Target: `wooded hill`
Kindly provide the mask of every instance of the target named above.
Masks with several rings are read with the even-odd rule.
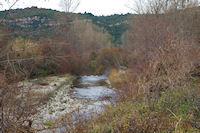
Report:
[[[16,33],[12,34],[16,37],[19,36],[25,37],[29,37],[32,36],[32,39],[37,40],[41,38],[44,38],[51,35],[54,31],[52,28],[62,24],[62,18],[64,14],[64,12],[60,12],[55,10],[39,8],[35,7],[31,7],[31,8],[20,9],[16,9],[7,11],[1,11],[0,13],[0,17],[1,19],[5,17],[4,21],[3,22],[4,24],[8,24]],[[76,14],[71,14],[71,16],[81,18],[86,20],[87,21],[99,26],[99,27],[103,28],[109,32],[111,36],[109,37],[113,44],[117,44],[118,45],[122,43],[121,41],[121,37],[124,32],[128,29],[128,24],[133,22],[130,18],[130,14],[120,15],[117,14],[109,16],[94,16],[93,14],[89,13],[85,13],[83,14],[80,13]]]

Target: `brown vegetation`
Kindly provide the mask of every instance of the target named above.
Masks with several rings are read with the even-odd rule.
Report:
[[[72,18],[74,19],[72,23],[68,23],[68,21],[64,21],[64,26],[55,28],[55,33],[58,29],[62,28],[63,30],[57,33],[58,35],[52,38],[42,39],[37,42],[22,38],[8,39],[6,35],[5,38],[1,38],[1,50],[0,61],[1,63],[0,68],[1,76],[0,74],[1,82],[0,97],[1,117],[0,121],[1,123],[0,127],[2,132],[31,132],[31,128],[32,120],[29,120],[30,116],[37,112],[37,107],[50,97],[46,98],[40,97],[36,100],[41,102],[37,103],[35,100],[33,95],[39,95],[37,94],[30,94],[28,90],[28,92],[24,92],[23,87],[18,88],[18,82],[25,79],[33,78],[37,78],[41,76],[46,76],[55,74],[74,73],[72,74],[93,73],[96,71],[97,53],[98,55],[102,48],[109,47],[110,43],[107,37],[108,36],[107,32],[100,28],[90,23],[83,20]],[[40,85],[48,85],[45,83],[40,83]],[[9,34],[8,32],[3,34]]]
[[[199,66],[200,62],[200,34],[199,27],[200,13],[196,1],[174,0],[170,1],[166,0],[150,0],[143,8],[142,5],[138,5],[138,12],[143,14],[137,15],[135,22],[126,34],[127,39],[126,42],[127,45],[122,48],[111,47],[107,32],[88,22],[75,18],[68,14],[64,18],[61,26],[55,28],[56,33],[54,37],[34,42],[20,38],[16,39],[6,47],[4,44],[8,42],[6,36],[0,40],[2,50],[1,61],[1,73],[0,80],[1,94],[0,98],[1,116],[1,128],[3,132],[14,131],[24,132],[29,129],[31,125],[31,121],[26,118],[36,111],[30,97],[19,96],[19,94],[27,95],[28,92],[20,93],[21,91],[15,83],[22,79],[70,72],[74,74],[93,73],[98,73],[114,67],[109,76],[111,82],[121,96],[117,104],[107,107],[105,112],[98,117],[89,121],[82,119],[77,124],[76,128],[71,130],[77,132],[169,132],[199,132],[200,128],[200,106],[199,102],[200,92]],[[39,84],[46,85],[44,82]]]
[[[144,7],[144,9],[149,9],[145,13],[138,16],[131,28],[126,34],[129,39],[126,44],[126,58],[128,68],[124,73],[126,74],[120,74],[120,71],[112,71],[109,77],[114,86],[117,87],[121,96],[121,101],[116,106],[112,107],[108,106],[105,112],[97,118],[87,124],[86,128],[81,129],[84,131],[101,132],[183,132],[199,132],[200,126],[199,122],[200,118],[199,94],[199,76],[198,78],[200,60],[199,29],[193,27],[199,27],[199,20],[200,16],[198,7],[195,7],[195,0],[193,4],[187,1],[177,1],[179,3],[172,3],[176,1],[168,1],[171,2],[167,7],[162,5],[165,0],[152,0],[148,8]],[[182,2],[182,5],[178,5]]]

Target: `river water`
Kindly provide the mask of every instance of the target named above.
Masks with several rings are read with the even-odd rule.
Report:
[[[80,120],[82,116],[85,119],[90,119],[90,116],[95,113],[99,113],[103,111],[105,105],[109,104],[116,98],[116,94],[114,90],[112,89],[106,76],[80,76],[74,81],[72,90],[71,91],[71,98],[78,99],[83,105],[87,105],[86,106],[78,111],[80,119],[79,117]],[[42,131],[42,133],[52,133],[54,132],[59,133],[63,133],[67,132],[66,126],[64,126],[59,128],[48,130]],[[78,118],[73,118],[76,119]]]
[[[87,109],[86,107],[87,112],[91,112],[87,110],[101,111],[102,105],[107,104],[115,98],[115,92],[111,89],[110,88],[109,82],[106,76],[82,76],[74,83],[74,87],[72,90],[73,92],[72,97],[82,100],[83,102],[87,102],[92,101],[92,104],[88,105]]]

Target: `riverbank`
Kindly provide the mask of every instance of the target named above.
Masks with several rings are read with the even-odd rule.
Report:
[[[152,101],[155,99],[151,99],[152,104],[147,104],[145,95],[137,95],[135,88],[129,88],[132,90],[127,90],[130,84],[134,84],[126,77],[129,73],[129,70],[124,72],[115,70],[110,73],[109,78],[113,86],[115,85],[120,93],[120,96],[122,96],[114,106],[106,106],[105,111],[98,116],[89,121],[85,121],[84,123],[80,124],[82,128],[77,127],[73,132],[95,132],[99,133],[110,132],[108,133],[117,132],[129,133],[132,132],[178,132],[176,133],[189,132],[196,133],[200,131],[200,108],[199,104],[200,90],[200,77],[194,77],[186,81],[182,84],[173,89],[169,89],[163,90],[161,95],[156,100],[158,101]],[[133,91],[134,96],[130,97],[130,95]]]
[[[38,113],[31,117],[33,119],[33,123],[32,128],[33,128],[37,131],[39,130],[43,130],[51,127],[55,127],[60,124],[62,124],[62,118],[69,113],[70,113],[78,109],[83,107],[83,104],[81,103],[76,99],[72,99],[70,95],[71,87],[69,84],[64,84],[56,91],[54,93],[50,98],[47,103],[42,106],[38,108]]]
[[[65,115],[78,109],[84,107],[82,106],[84,105],[74,98],[70,98],[70,94],[72,87],[73,81],[75,78],[74,76],[67,74],[63,75],[46,77],[30,80],[23,81],[18,83],[18,87],[22,88],[21,89],[21,93],[22,94],[17,97],[22,97],[24,93],[28,94],[24,97],[28,97],[32,100],[33,104],[37,104],[38,106],[36,110],[37,113],[34,114],[27,119],[32,122],[31,127],[36,131],[46,129],[52,126],[55,126],[55,123],[59,124],[60,119],[65,116]]]
[[[47,131],[50,132],[56,129],[60,130],[61,128],[65,129],[62,125],[66,126],[67,121],[69,117],[75,122],[75,118],[78,112],[79,117],[76,119],[89,118],[93,114],[103,112],[104,105],[108,105],[115,96],[114,90],[110,89],[111,87],[108,77],[104,76],[80,76],[79,78],[69,75],[63,75],[61,76],[55,76],[47,77],[20,82],[18,85],[20,88],[21,86],[23,91],[29,91],[29,97],[32,97],[34,103],[37,104],[43,99],[43,103],[40,104],[37,108],[37,113],[33,114],[28,119],[32,121],[31,126],[33,130],[39,132],[43,132]]]

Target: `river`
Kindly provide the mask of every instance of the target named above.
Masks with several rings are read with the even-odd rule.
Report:
[[[78,111],[80,119],[82,119],[82,117],[85,119],[90,119],[90,116],[95,113],[99,113],[103,111],[105,105],[109,104],[115,99],[116,95],[115,91],[112,89],[108,80],[107,76],[79,76],[73,83],[73,88],[71,89],[70,96],[73,99],[75,99],[82,103],[83,105],[87,105],[86,106]],[[45,130],[39,133],[51,133],[55,132],[58,133],[63,133],[67,132],[67,124],[66,126],[62,126],[62,127],[49,130]],[[77,119],[77,117],[75,118],[72,117],[72,119]]]

